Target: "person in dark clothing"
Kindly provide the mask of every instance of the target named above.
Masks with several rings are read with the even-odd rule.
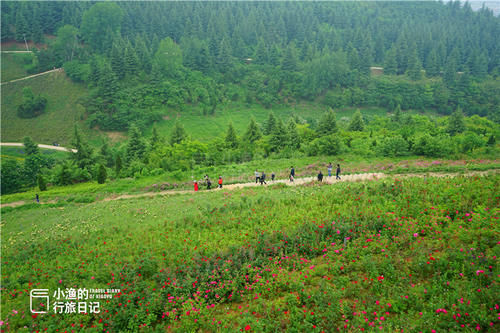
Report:
[[[39,203],[39,196],[40,195],[36,194],[36,202]]]
[[[336,179],[341,179],[339,175],[340,175],[341,171],[340,166],[340,164],[337,164],[336,175]]]
[[[295,170],[293,166],[291,167],[290,176],[290,181],[293,182],[295,177]]]
[[[321,171],[320,170],[317,176],[319,182],[322,182],[323,178],[323,175]]]
[[[276,180],[275,179],[275,174],[276,173],[272,172],[271,177],[272,181]]]
[[[266,181],[265,183],[265,178],[266,176],[264,172],[264,170],[261,174],[260,179],[260,183],[261,185],[265,184],[267,185]]]
[[[211,182],[209,178],[207,176],[206,182],[207,186],[207,190],[210,190],[211,188]]]

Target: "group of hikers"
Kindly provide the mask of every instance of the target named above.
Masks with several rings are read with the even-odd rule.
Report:
[[[290,175],[289,176],[290,182],[293,182],[295,177],[295,170],[293,166],[292,166],[290,171]],[[332,177],[333,166],[331,162],[327,165],[328,177]],[[336,179],[339,180],[341,179],[340,174],[341,173],[340,164],[337,164],[336,173]],[[318,181],[322,182],[324,176],[321,170],[319,170],[318,173],[317,177]]]
[[[208,175],[205,175],[204,177],[204,181],[208,191],[209,189],[210,191],[212,184],[212,183]],[[194,181],[194,190],[195,192],[199,190],[199,185],[201,182],[201,181],[199,182],[195,180]],[[218,188],[222,188],[223,181],[222,176],[219,176],[218,181]]]
[[[267,184],[266,179],[266,175],[264,171],[259,171],[256,169],[254,174],[255,176],[255,182],[256,184],[260,183],[262,185]],[[207,190],[211,190],[212,183],[208,175],[205,175],[204,180]],[[295,167],[291,166],[289,177],[290,182],[294,182],[295,176]],[[328,177],[332,177],[333,166],[331,162],[327,165]],[[341,174],[340,164],[337,164],[336,173],[336,179],[340,181],[340,172]],[[199,190],[199,186],[203,182],[194,180],[194,190],[195,192]],[[324,178],[323,174],[320,169],[317,176],[318,181],[322,182],[323,178]],[[219,176],[218,181],[218,188],[222,188],[223,182],[222,176]],[[277,175],[273,172],[271,174],[271,181],[274,181]]]

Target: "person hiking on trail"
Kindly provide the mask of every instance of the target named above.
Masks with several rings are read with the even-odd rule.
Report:
[[[291,182],[293,182],[295,177],[295,170],[293,166],[292,165],[290,173],[290,177],[289,177]]]
[[[323,178],[323,174],[322,174],[321,170],[320,170],[317,176],[319,182],[322,182]]]
[[[223,181],[221,176],[219,176],[219,178],[218,182],[219,188],[223,189],[222,188]]]
[[[275,179],[275,175],[274,170],[271,175],[271,180],[274,181]]]
[[[37,193],[35,198],[37,203],[39,203],[39,196]]]
[[[337,164],[336,175],[336,179],[341,179],[339,175],[340,175],[341,171],[340,166],[340,164]]]
[[[255,172],[256,182],[257,184],[260,180],[260,174],[257,170]]]
[[[332,171],[333,167],[331,162],[330,161],[327,167],[328,171],[328,177],[331,177],[332,175]]]
[[[211,188],[211,182],[209,178],[208,179],[208,175],[206,179],[207,190],[210,190]]]
[[[265,184],[267,185],[266,181],[265,183],[265,178],[266,176],[263,170],[260,177],[260,183],[261,185]]]
[[[198,183],[195,179],[194,184],[194,191],[197,192],[199,188],[198,187]]]

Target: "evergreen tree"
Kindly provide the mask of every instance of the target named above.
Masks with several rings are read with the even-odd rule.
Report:
[[[272,45],[274,46],[271,46],[269,54],[269,63],[273,66],[278,66],[280,63],[280,54],[277,46],[276,45]]]
[[[98,85],[98,96],[101,98],[104,105],[108,105],[113,103],[115,99],[117,93],[119,89],[118,87],[117,78],[115,74],[112,70],[110,65],[106,62],[102,62],[100,69],[100,75]]]
[[[351,42],[350,41],[347,47],[348,63],[352,71],[353,70],[359,70],[360,68],[360,62],[359,53],[357,49],[353,46]]]
[[[26,155],[30,156],[31,155],[35,155],[40,153],[38,146],[29,136],[25,136],[27,137],[24,137],[23,142],[25,149]]]
[[[223,38],[221,42],[219,49],[219,52],[216,58],[216,64],[218,69],[221,73],[225,73],[226,72],[231,68],[232,64],[231,48],[229,43],[227,39]]]
[[[120,155],[118,154],[115,161],[115,172],[117,177],[119,177],[121,169],[122,169],[122,160]]]
[[[139,34],[136,38],[135,43],[135,47],[140,66],[146,73],[150,73],[151,69],[151,54],[144,41],[144,37],[141,37]]]
[[[228,147],[232,149],[234,149],[238,147],[238,140],[236,134],[236,132],[233,126],[232,122],[230,122],[228,128],[225,139],[225,142]]]
[[[29,33],[28,26],[25,14],[25,8],[26,8],[24,4],[21,4],[20,9],[17,11],[16,16],[15,24],[16,28],[15,37],[16,41],[20,42],[24,42],[24,41],[29,39]]]
[[[298,59],[297,61],[296,51],[293,43],[290,43],[287,48],[284,56],[282,62],[282,67],[281,65],[282,70],[289,71],[296,71],[297,69],[297,65]]]
[[[351,131],[363,131],[364,129],[364,122],[360,111],[358,109],[354,114],[349,125],[348,130]]]
[[[32,4],[33,8],[31,22],[31,39],[32,39],[34,43],[38,43],[42,42],[43,38],[42,27],[41,28],[40,16],[40,12],[39,8],[37,4]]]
[[[155,150],[160,146],[162,139],[158,133],[158,131],[155,123],[153,126],[152,131],[152,133],[149,144],[150,148],[150,151],[154,151]]]
[[[458,64],[458,50],[455,48],[450,55],[447,60],[444,72],[443,79],[447,86],[452,86],[456,81],[456,75]]]
[[[430,53],[428,54],[426,62],[426,75],[429,77],[434,77],[439,75],[440,73],[440,69],[436,50],[432,49]]]
[[[91,166],[94,162],[92,155],[92,149],[87,142],[82,136],[79,132],[77,125],[74,125],[74,132],[73,143],[74,147],[77,151],[72,154],[73,159],[79,168],[85,168]]]
[[[488,146],[492,147],[495,146],[496,142],[496,138],[495,138],[494,134],[491,134],[488,139],[487,143],[487,147]]]
[[[464,131],[465,131],[465,127],[464,116],[461,109],[457,108],[455,112],[452,113],[448,119],[448,133],[450,133],[450,135],[455,135]]]
[[[421,69],[422,69],[421,63],[419,59],[417,54],[417,50],[415,45],[413,45],[409,54],[408,61],[407,75],[411,78],[409,79],[416,81],[416,80],[420,80],[422,77]]]
[[[112,167],[114,163],[112,154],[109,147],[107,143],[105,142],[101,147],[99,155],[100,155],[100,158],[107,167]]]
[[[125,72],[130,76],[136,76],[138,75],[139,67],[139,60],[137,55],[134,49],[130,43],[128,43],[126,48],[125,51],[125,59],[124,57]]]
[[[296,123],[294,119],[290,117],[290,119],[287,126],[288,141],[288,145],[292,148],[296,149],[300,148],[301,143],[301,139],[299,134],[298,133]]]
[[[481,53],[476,49],[475,48],[470,56],[470,58],[468,64],[469,69],[471,74],[477,77],[482,78],[487,74],[488,64],[488,60],[486,55],[482,51]]]
[[[331,110],[322,115],[320,122],[318,126],[317,133],[321,136],[323,136],[331,134],[336,133],[338,129],[337,127],[336,118],[334,112]]]
[[[141,133],[136,125],[130,126],[129,135],[130,138],[126,150],[126,158],[127,164],[134,160],[141,160],[144,156],[146,150],[145,145],[141,137]]]
[[[271,134],[270,141],[269,141],[271,148],[269,149],[273,152],[277,152],[284,148],[287,145],[288,137],[286,130],[282,121],[278,120]]]
[[[111,67],[117,78],[120,80],[124,78],[126,73],[124,59],[124,52],[123,45],[117,41],[116,40],[113,44],[111,51],[110,61],[111,63]],[[119,40],[121,39],[120,37]]]
[[[105,167],[103,166],[105,165],[100,164],[98,170],[97,178],[97,182],[100,184],[104,184],[106,180],[107,176],[107,172]]]
[[[244,136],[244,139],[249,142],[253,143],[258,140],[262,137],[262,134],[256,122],[254,117],[251,117],[250,122],[247,128],[247,130]]]
[[[255,63],[261,65],[267,64],[269,59],[267,49],[263,39],[259,39],[255,53]]]
[[[275,117],[273,112],[272,111],[269,115],[265,125],[264,132],[265,135],[270,135],[273,131],[276,125],[277,121]]]
[[[394,47],[392,47],[386,54],[385,58],[384,67],[384,74],[391,75],[395,75],[397,72],[397,64],[396,51]]]
[[[38,172],[37,180],[38,186],[40,191],[45,191],[47,188],[46,182],[43,176],[39,173]]]
[[[178,144],[185,140],[187,136],[184,127],[177,121],[176,121],[171,135],[170,142],[171,145]]]
[[[399,104],[398,104],[395,110],[394,109],[394,114],[393,121],[397,123],[400,123],[401,121],[401,108]]]

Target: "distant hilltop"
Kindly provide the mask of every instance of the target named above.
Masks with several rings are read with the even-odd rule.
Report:
[[[483,5],[484,4],[488,9],[492,10],[495,16],[499,16],[500,14],[500,1],[489,1],[473,0],[469,1],[469,2],[473,10],[479,10]]]

